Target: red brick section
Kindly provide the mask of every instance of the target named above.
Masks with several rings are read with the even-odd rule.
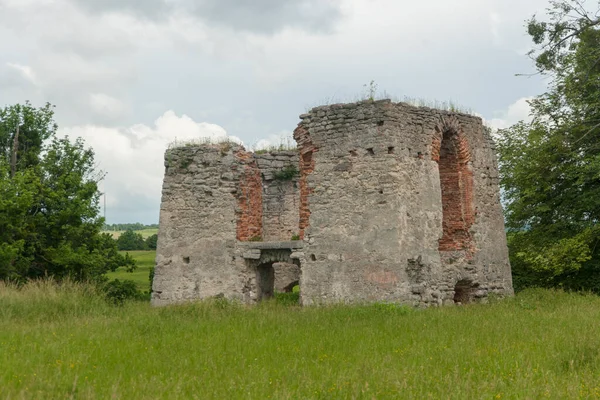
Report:
[[[243,169],[239,183],[239,189],[236,196],[238,201],[237,224],[237,240],[244,241],[249,241],[250,239],[262,236],[262,214],[263,210],[262,199],[262,181],[259,168],[251,153],[243,151],[239,151],[234,154],[238,160],[242,165]]]
[[[445,130],[442,137],[435,137],[432,144],[432,159],[438,162],[442,196],[443,218],[443,235],[439,242],[439,251],[455,251],[466,250],[472,254],[473,248],[472,238],[469,230],[475,219],[473,203],[473,173],[469,165],[470,155],[468,143],[462,134],[452,130]]]
[[[300,174],[299,186],[300,190],[300,198],[299,235],[300,239],[304,239],[305,230],[309,225],[310,214],[309,201],[309,196],[313,189],[309,187],[307,180],[308,176],[313,172],[315,165],[313,154],[318,150],[313,144],[308,130],[302,126],[301,122],[295,130],[293,135],[298,145],[300,156],[299,166]]]

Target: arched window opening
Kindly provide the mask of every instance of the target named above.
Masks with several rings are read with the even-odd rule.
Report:
[[[467,140],[452,129],[443,130],[439,151],[439,156],[438,160],[443,216],[442,224],[443,234],[439,242],[439,251],[458,251],[470,249],[471,244],[471,236],[469,230],[474,221],[473,204],[473,175],[470,163],[470,154]]]

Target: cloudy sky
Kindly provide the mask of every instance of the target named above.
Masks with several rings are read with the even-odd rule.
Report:
[[[56,119],[62,135],[81,136],[94,148],[100,169],[108,173],[100,188],[107,193],[107,222],[158,222],[164,151],[171,141],[231,135],[243,141],[247,148],[256,148],[290,135],[298,121],[298,115],[319,104],[355,100],[364,93],[363,85],[374,79],[379,89],[395,96],[454,102],[479,113],[490,125],[503,128],[529,115],[526,99],[541,93],[546,86],[540,77],[514,77],[518,73],[533,73],[533,65],[525,54],[532,47],[523,23],[534,13],[542,14],[549,1],[545,0],[123,0],[0,0],[0,106],[31,100],[35,106],[50,102],[56,106]]]

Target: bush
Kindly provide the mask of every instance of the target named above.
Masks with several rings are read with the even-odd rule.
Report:
[[[293,180],[295,177],[299,175],[299,172],[295,165],[289,165],[278,171],[276,171],[273,175],[275,180],[286,181]]]
[[[158,238],[157,234],[154,234],[150,236],[145,240],[146,246],[147,248],[151,250],[156,250],[157,246],[157,238]]]
[[[136,287],[136,283],[131,280],[122,280],[116,279],[105,283],[103,288],[105,293],[106,299],[110,302],[116,305],[123,305],[126,300],[145,300],[148,294],[140,292]]]
[[[148,248],[146,242],[141,235],[142,234],[137,233],[132,230],[126,230],[117,240],[117,245],[119,250],[147,250]]]
[[[150,294],[152,293],[154,274],[155,276],[155,268],[153,265],[149,270],[149,292]]]

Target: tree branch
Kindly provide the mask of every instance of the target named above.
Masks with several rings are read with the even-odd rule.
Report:
[[[600,122],[599,122],[596,124],[585,133],[582,137],[578,139],[574,142],[573,143],[575,144],[579,142],[589,135],[594,129],[599,128],[600,128]]]
[[[16,133],[15,133],[13,141],[13,146],[11,158],[11,178],[15,177],[16,172],[17,156],[19,141],[19,129],[20,123],[17,123]]]

